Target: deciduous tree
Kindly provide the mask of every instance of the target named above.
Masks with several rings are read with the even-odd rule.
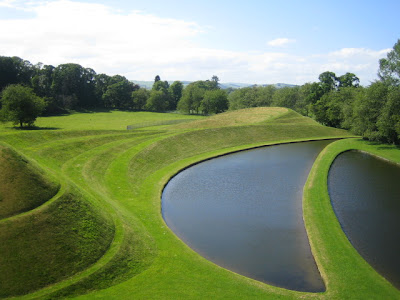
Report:
[[[387,58],[384,58],[379,61],[379,67],[378,76],[379,76],[381,80],[389,82],[389,84],[398,85],[400,84],[400,38],[394,46],[392,51],[391,51],[387,54]]]
[[[177,105],[182,96],[183,89],[183,85],[182,82],[178,81],[174,81],[169,88],[170,99],[169,104],[169,110],[175,110],[177,109]]]
[[[214,90],[206,91],[202,100],[200,108],[203,114],[218,113],[225,112],[228,108],[228,101],[226,91],[222,90],[217,89],[219,90]]]
[[[45,107],[45,103],[43,99],[39,97],[34,93],[32,89],[18,84],[14,85],[10,85],[3,90],[1,94],[1,99],[2,107],[0,111],[0,119],[3,121],[12,121],[15,125],[18,124],[22,127],[26,124],[29,126],[33,125],[37,117],[41,114]]]

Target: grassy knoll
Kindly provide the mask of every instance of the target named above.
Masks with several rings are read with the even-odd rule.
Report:
[[[62,205],[63,209],[55,209],[47,213],[48,217],[65,218],[70,221],[60,233],[66,240],[69,235],[68,227],[77,234],[91,230],[95,227],[106,232],[91,233],[89,241],[75,240],[83,247],[98,254],[87,263],[86,254],[71,247],[63,247],[57,256],[71,260],[72,253],[79,253],[74,258],[81,269],[75,268],[66,275],[58,276],[53,284],[21,297],[21,299],[42,299],[62,297],[76,297],[84,299],[189,299],[222,298],[226,299],[251,298],[258,299],[333,298],[342,299],[348,289],[351,296],[353,285],[361,284],[355,279],[346,285],[336,283],[327,270],[332,266],[323,264],[321,255],[317,257],[327,285],[327,292],[318,294],[295,292],[267,285],[223,269],[206,260],[190,249],[171,232],[162,219],[160,198],[162,189],[170,177],[180,170],[194,163],[218,155],[257,146],[288,142],[351,136],[346,131],[325,127],[290,110],[273,108],[257,108],[240,111],[230,112],[202,120],[179,124],[126,131],[125,127],[146,116],[147,120],[142,119],[141,123],[162,121],[165,116],[178,119],[176,114],[131,113],[119,112],[74,115],[39,119],[39,126],[64,129],[26,131],[6,129],[0,132],[0,141],[8,144],[56,175],[63,184],[64,189],[70,191],[79,202],[79,208],[70,213],[58,198],[51,200],[54,205],[43,205],[47,209]],[[318,250],[315,244],[326,245],[327,251],[335,251],[335,247],[326,236],[319,237],[310,231],[314,249]],[[384,280],[382,285],[371,285],[373,289],[391,289]],[[315,218],[307,216],[308,229],[318,222]],[[22,226],[28,222],[25,215],[15,217]],[[88,210],[94,221],[81,223]],[[7,239],[18,249],[23,245],[12,240],[11,235]],[[22,263],[36,268],[28,258]],[[100,235],[113,238],[98,241]],[[19,295],[29,291],[20,287]],[[9,274],[17,281],[17,272]],[[34,227],[31,232],[41,231],[40,227]],[[37,244],[37,252],[45,247]],[[8,247],[0,249],[0,257]],[[342,276],[336,268],[334,276]],[[79,211],[83,211],[79,218],[74,218]],[[51,263],[47,266],[60,267]],[[18,254],[25,257],[25,253]]]
[[[0,145],[0,219],[12,216],[32,209],[51,199],[58,192],[59,185],[47,176],[44,171],[37,166],[33,164],[13,150],[7,147]]]
[[[358,139],[345,139],[328,145],[318,157],[311,171],[304,190],[304,200],[303,207],[305,223],[311,244],[312,250],[327,287],[326,297],[340,299],[400,299],[400,292],[374,270],[358,253],[352,246],[343,232],[332,208],[327,189],[327,179],[330,166],[337,155],[344,151],[355,149],[365,151],[400,164],[400,151],[396,146],[378,145]]]
[[[267,110],[261,107],[259,108],[253,108],[231,111],[219,114],[194,122],[192,122],[175,126],[175,128],[184,129],[214,128],[219,127],[236,126],[247,125],[270,121],[277,117],[282,116],[288,113],[290,111],[288,109],[279,107],[272,107]],[[297,116],[301,115],[295,113]]]
[[[85,269],[102,256],[109,246],[112,240],[114,230],[110,218],[104,215],[99,209],[92,206],[79,191],[69,186],[57,195],[55,199],[35,210],[7,219],[3,219],[0,223],[0,263],[1,267],[0,278],[1,285],[0,297],[17,295],[26,293],[48,285],[68,277],[77,272]]]

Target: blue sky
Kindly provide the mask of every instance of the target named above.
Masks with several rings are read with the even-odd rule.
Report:
[[[157,0],[150,1],[66,0],[40,1],[0,0],[0,55],[11,56],[16,55],[35,63],[39,62],[56,65],[61,63],[74,62],[94,69],[97,73],[120,74],[132,80],[152,80],[157,73],[165,80],[192,80],[207,79],[216,74],[222,82],[267,83],[279,82],[301,84],[317,80],[320,73],[328,70],[340,75],[353,71],[365,86],[377,78],[378,62],[390,50],[400,37],[400,22],[398,16],[400,1],[394,0],[368,1],[249,1],[205,0],[201,1]]]

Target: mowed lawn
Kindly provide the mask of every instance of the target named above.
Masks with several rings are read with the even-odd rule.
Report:
[[[126,130],[129,125],[147,124],[152,122],[156,122],[174,120],[197,120],[206,118],[202,116],[188,115],[173,113],[134,112],[114,110],[103,112],[90,111],[82,113],[77,112],[62,116],[39,117],[35,123],[36,128],[59,130]],[[0,122],[0,131],[11,131],[13,126],[11,123],[1,124]]]
[[[297,141],[352,137],[347,131],[322,126],[313,121],[285,108],[253,108],[209,117],[118,111],[90,113],[78,113],[66,116],[39,118],[36,125],[43,130],[15,130],[6,125],[0,129],[0,142],[4,148],[11,147],[22,160],[31,161],[37,169],[33,174],[48,173],[53,183],[61,186],[57,195],[33,209],[12,217],[0,219],[0,227],[7,228],[8,238],[4,238],[0,253],[4,262],[26,258],[16,266],[8,264],[9,276],[0,276],[0,298],[16,296],[22,299],[45,299],[66,297],[112,299],[332,299],[400,298],[399,292],[359,258],[337,227],[328,204],[315,216],[315,209],[321,206],[314,202],[316,191],[305,196],[305,220],[314,254],[327,288],[325,293],[304,293],[277,288],[228,271],[204,259],[177,238],[164,222],[161,215],[161,192],[170,177],[189,165],[214,156],[258,146]],[[309,187],[323,188],[325,175],[315,167],[308,183]],[[183,119],[195,119],[186,123],[157,126],[162,121]],[[127,125],[142,124],[149,126],[131,130],[126,130]],[[345,247],[348,259],[343,263],[340,255]],[[330,238],[326,232],[330,225],[335,226]],[[34,276],[18,276],[34,269]],[[20,234],[25,228],[30,228],[28,237]],[[58,223],[63,224],[59,228],[45,225]],[[91,252],[95,254],[95,260],[87,260]],[[356,277],[359,266],[364,275]],[[329,163],[329,159],[322,156],[319,160]],[[327,214],[328,224],[321,224]],[[45,257],[54,257],[55,264],[50,260]],[[48,229],[40,235],[40,228]],[[102,236],[106,238],[101,243],[98,239]],[[32,230],[32,219],[36,222]]]

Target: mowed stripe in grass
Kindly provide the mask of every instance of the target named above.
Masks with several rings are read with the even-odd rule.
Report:
[[[101,224],[101,219],[108,215],[104,213],[104,206],[93,201],[84,186],[80,186],[78,181],[78,186],[83,193],[79,195],[77,188],[73,188],[74,192],[64,193],[53,203],[26,215],[17,216],[11,221],[2,223],[3,227],[1,234],[6,243],[1,246],[3,275],[1,280],[1,296],[11,296],[25,293],[67,278],[77,272],[84,270],[99,259],[106,252],[114,236],[112,223],[109,217],[106,217],[107,224]],[[62,151],[49,147],[45,147],[46,152],[38,148],[26,147],[26,151],[41,161],[51,162],[47,165],[58,171],[63,170],[65,163],[77,158],[76,154],[84,152],[89,149],[112,143],[113,140],[118,139],[143,140],[145,135],[136,133],[129,133],[124,135],[119,134],[112,136],[95,135],[95,143],[89,139],[81,139],[82,146],[74,139],[72,143],[69,141],[52,143],[57,147],[63,144]],[[72,153],[67,154],[64,146],[71,144],[75,146],[79,147],[71,147]],[[16,168],[12,170],[22,174],[33,175]],[[58,158],[59,165],[51,163],[54,155]],[[19,182],[22,188],[29,187],[26,182]],[[157,132],[153,132],[145,134],[149,138]],[[136,235],[126,233],[125,237],[135,237]],[[36,182],[36,178],[30,176],[24,179],[30,179]],[[74,185],[67,184],[68,191]],[[100,282],[99,286],[104,287],[105,282]],[[5,174],[11,176],[11,180],[15,181],[11,174]],[[131,245],[138,243],[124,242]],[[27,273],[23,270],[33,270]],[[109,271],[107,277],[112,277]],[[127,260],[132,260],[130,255]],[[72,169],[76,170],[76,164]],[[30,247],[22,247],[26,244]],[[117,270],[117,274],[122,271]]]
[[[132,112],[126,111],[111,110],[106,112],[92,112],[90,111],[86,113],[74,113],[70,115],[38,118],[36,126],[44,128],[52,128],[66,130],[126,130],[128,125],[132,125],[137,124],[137,125],[170,120],[197,120],[205,118],[204,116],[189,115],[185,115],[173,113]]]

